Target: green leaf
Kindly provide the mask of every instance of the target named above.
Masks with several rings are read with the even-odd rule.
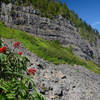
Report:
[[[7,55],[6,55],[2,53],[0,53],[0,61],[2,62],[7,60]]]
[[[26,94],[26,91],[24,90],[21,91],[23,98]]]
[[[5,96],[4,96],[0,94],[0,100],[6,100]]]
[[[9,91],[5,88],[7,87],[0,86],[1,89],[6,92]]]
[[[5,95],[8,97],[6,98],[11,99],[15,99],[15,94],[10,93]]]

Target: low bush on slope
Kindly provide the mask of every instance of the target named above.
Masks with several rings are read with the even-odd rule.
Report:
[[[20,52],[18,52],[18,54],[13,53],[8,50],[7,49],[1,42],[0,40],[0,100],[27,100],[25,99],[30,100],[45,100],[41,94],[36,91],[35,86],[30,76],[24,77],[26,76],[25,74],[27,70],[29,60],[25,57],[21,56],[22,53]],[[31,76],[33,74],[32,69],[33,68],[28,68],[28,72],[30,70],[31,74],[30,72]]]
[[[100,68],[93,63],[94,62],[87,61],[87,62],[81,59],[73,54],[72,49],[71,47],[67,48],[62,47],[57,41],[49,41],[35,37],[26,33],[21,31],[8,28],[3,24],[0,21],[0,33],[1,37],[5,38],[14,39],[21,42],[27,49],[34,53],[38,56],[55,64],[62,64],[67,63],[73,65],[75,64],[84,66],[92,71],[97,72],[95,73],[100,73]]]

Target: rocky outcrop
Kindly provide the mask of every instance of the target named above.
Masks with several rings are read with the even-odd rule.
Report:
[[[0,8],[1,6],[0,15],[0,20],[2,20],[8,27],[22,30],[31,34],[33,34],[39,37],[41,37],[45,39],[52,40],[59,40],[62,45],[68,47],[66,46],[72,45],[73,49],[73,51],[76,55],[81,57],[82,58],[86,60],[93,60],[97,63],[99,63],[100,53],[99,54],[100,50],[99,41],[100,41],[97,37],[97,43],[96,47],[94,44],[90,45],[88,41],[81,38],[77,30],[71,22],[65,18],[64,18],[61,16],[60,15],[55,17],[52,19],[45,18],[40,16],[40,12],[37,10],[33,9],[33,7],[29,6],[17,6],[11,3],[7,4],[3,3],[1,3]]]
[[[43,60],[36,56],[32,53],[26,49],[21,45],[21,46],[20,50],[24,53],[22,54],[26,56],[30,59],[30,61],[36,65],[33,66],[36,66],[37,72],[34,78],[34,81],[37,87],[38,91],[42,93],[47,99],[48,100],[100,100],[100,75],[94,73],[88,70],[84,67],[76,65],[72,66],[68,65],[69,64],[61,65],[56,66],[48,62]],[[4,43],[9,49],[13,51],[13,47],[12,46],[14,42],[14,40],[9,39],[7,40],[3,39]],[[15,49],[14,52],[18,52],[18,49]]]

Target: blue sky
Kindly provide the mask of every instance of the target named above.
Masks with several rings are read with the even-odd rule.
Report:
[[[64,3],[65,1],[69,9],[70,8],[72,10],[74,10],[76,14],[78,14],[80,18],[81,18],[93,27],[99,30],[100,33],[100,0],[62,0]]]

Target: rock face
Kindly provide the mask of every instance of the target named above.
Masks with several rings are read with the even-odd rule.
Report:
[[[22,46],[21,46],[20,50],[24,53],[22,54],[26,56],[32,61],[30,62],[34,63],[37,69],[37,72],[34,78],[34,81],[37,87],[38,91],[44,95],[47,99],[48,100],[100,100],[100,75],[94,73],[89,71],[90,70],[85,69],[85,67],[80,66],[76,65],[72,66],[66,64],[64,65],[60,65],[56,66],[37,57]],[[12,46],[14,42],[13,40],[3,40],[5,44],[9,49],[13,50]],[[16,49],[15,52],[18,52],[18,49]]]
[[[59,16],[54,17],[52,20],[47,18],[40,17],[40,13],[39,11],[34,9],[30,6],[24,7],[26,6],[17,6],[11,3],[7,4],[3,3],[0,3],[0,20],[4,22],[8,27],[22,30],[31,34],[33,34],[39,37],[41,37],[45,39],[52,40],[59,40],[62,45],[68,47],[66,46],[72,45],[73,49],[73,51],[76,55],[81,57],[82,58],[86,60],[93,60],[97,63],[99,63],[100,57],[100,47],[99,45],[100,41],[97,37],[97,46],[93,45],[95,44],[90,45],[87,40],[83,40],[80,36],[77,30],[72,23],[68,20],[59,15]]]
[[[26,7],[22,6],[20,7],[13,4],[12,3],[8,4],[2,3],[0,1],[0,20],[2,20],[8,27],[22,30],[31,34],[33,34],[39,37],[50,40],[59,40],[62,45],[66,47],[72,45],[73,49],[73,52],[78,56],[86,60],[93,60],[97,62],[95,63],[100,63],[100,48],[99,43],[100,45],[100,41],[97,37],[97,43],[96,47],[94,44],[90,45],[88,41],[81,38],[77,30],[71,22],[61,16],[54,17],[52,20],[47,18],[40,17],[40,13],[39,11],[34,9],[30,6]],[[37,87],[38,91],[40,91],[47,99],[48,100],[100,100],[100,75],[94,74],[96,73],[91,72],[83,67],[75,65],[74,67],[71,66],[66,64],[64,65],[60,65],[56,66],[39,58],[29,51],[22,46],[21,45],[21,50],[23,53],[23,55],[28,57],[32,63],[34,63],[37,69],[37,73],[36,73],[34,81]],[[4,40],[5,45],[10,49],[13,50],[12,45],[14,41],[12,40]],[[17,48],[14,52],[18,52]],[[13,0],[14,3],[17,0]]]

